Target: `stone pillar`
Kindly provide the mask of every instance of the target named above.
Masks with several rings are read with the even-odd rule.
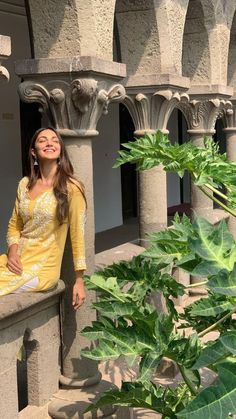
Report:
[[[226,109],[231,108],[231,102],[224,99],[229,93],[226,88],[222,93],[219,86],[215,86],[216,91],[213,95],[213,88],[202,93],[190,95],[192,100],[188,103],[180,104],[179,107],[182,111],[186,119],[188,127],[188,132],[193,143],[195,146],[199,147],[203,145],[205,136],[210,137],[215,133],[215,125],[217,118],[222,117]],[[214,222],[214,216],[213,201],[209,198],[196,186],[192,182],[191,187],[191,208],[192,216],[200,216],[206,218],[210,221]],[[200,282],[201,278],[191,276],[191,283],[196,283]],[[194,288],[194,293],[205,293],[205,290]]]
[[[64,141],[76,174],[85,185],[88,208],[85,236],[86,241],[87,273],[91,274],[94,270],[94,220],[93,187],[92,140],[98,133],[96,126],[101,114],[106,113],[109,103],[122,100],[126,94],[123,85],[113,83],[125,76],[125,65],[107,62],[90,57],[80,57],[80,59],[48,59],[28,60],[16,63],[16,73],[25,79],[19,86],[20,97],[27,102],[39,102],[50,123],[59,131]],[[62,373],[60,381],[64,388],[73,389],[73,392],[62,390],[63,394],[56,397],[49,407],[49,414],[55,418],[60,418],[62,408],[66,418],[70,418],[72,406],[81,418],[84,417],[83,412],[88,404],[88,400],[92,400],[94,396],[109,388],[110,383],[101,381],[101,375],[98,371],[97,363],[88,359],[81,359],[79,352],[90,344],[86,339],[80,336],[79,331],[96,319],[96,313],[90,309],[91,302],[95,300],[95,293],[88,291],[86,302],[79,311],[75,312],[72,306],[72,288],[74,281],[73,266],[69,240],[68,241],[63,259],[62,276],[66,284],[66,288],[62,316]],[[110,415],[114,409],[107,409],[104,418]]]
[[[144,81],[144,76],[137,77],[132,76],[127,80],[126,88],[128,93],[124,102],[130,113],[134,123],[135,128],[134,137],[140,137],[148,133],[154,134],[158,130],[168,134],[167,125],[170,114],[174,108],[178,103],[188,101],[188,97],[185,92],[188,87],[188,79],[181,77],[175,77],[167,74],[166,78],[162,78],[157,82],[157,77],[149,76]],[[139,219],[140,243],[142,247],[148,247],[149,244],[147,234],[162,230],[167,227],[167,194],[166,173],[161,166],[148,170],[139,172]]]
[[[212,218],[213,206],[213,201],[209,198],[191,181],[191,213],[192,217],[197,216],[208,218]],[[210,131],[205,130],[199,131],[201,130],[188,130],[189,136],[190,134],[190,139],[195,146],[200,147],[204,145],[204,136],[210,137],[214,134],[214,130]]]
[[[167,197],[166,174],[161,165],[152,169],[139,172],[139,183],[138,187],[139,195],[139,220],[140,242],[140,246],[147,248],[149,245],[148,234],[151,233],[163,230],[167,227]]]
[[[236,162],[236,116],[235,112],[236,108],[236,101],[232,100],[233,105],[233,109],[229,109],[225,113],[225,124],[226,126],[223,131],[225,132],[226,138],[226,150],[227,156],[230,162],[231,161]],[[228,223],[228,227],[234,238],[236,241],[236,218],[232,216],[229,216]]]

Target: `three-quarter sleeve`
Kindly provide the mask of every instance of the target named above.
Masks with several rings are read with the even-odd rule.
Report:
[[[19,213],[19,208],[20,184],[19,184],[15,203],[13,211],[10,219],[8,225],[7,235],[6,238],[8,247],[9,247],[14,244],[18,244],[20,239],[22,228],[23,230],[23,222],[21,217]]]
[[[80,189],[75,185],[71,185],[69,189],[69,222],[70,234],[72,249],[73,258],[74,266],[75,271],[80,270],[86,270],[85,249],[84,228],[85,224],[86,210],[86,205],[84,197]]]

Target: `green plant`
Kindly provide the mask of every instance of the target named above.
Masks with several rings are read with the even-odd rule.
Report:
[[[86,287],[98,291],[100,295],[99,301],[92,306],[100,312],[99,320],[83,330],[82,334],[92,340],[98,342],[94,349],[83,351],[83,356],[98,360],[116,359],[125,355],[130,365],[139,359],[139,370],[136,382],[125,382],[120,390],[113,390],[104,394],[90,409],[101,407],[108,404],[137,407],[145,407],[162,414],[163,418],[178,418],[205,419],[226,418],[236,413],[236,328],[233,314],[236,310],[236,243],[229,232],[225,220],[214,226],[202,218],[197,218],[192,224],[187,217],[175,216],[172,228],[153,234],[150,238],[150,248],[130,262],[121,262],[108,267],[86,279]],[[155,136],[147,135],[134,143],[126,144],[128,152],[122,151],[117,165],[128,161],[136,163],[140,170],[146,169],[162,164],[166,170],[175,170],[182,176],[185,170],[189,171],[194,182],[207,194],[232,215],[235,215],[236,165],[227,161],[226,155],[220,155],[218,149],[211,140],[205,139],[205,147],[197,148],[190,143],[182,145],[171,145],[167,137],[159,132]],[[183,314],[178,314],[173,303],[173,298],[184,294],[188,287],[181,286],[172,276],[172,270],[179,267],[192,274],[203,278],[202,282],[208,289],[208,298],[203,298],[186,308]],[[175,389],[165,388],[154,383],[153,377],[163,357],[167,357],[176,362],[184,382]],[[217,382],[204,390],[199,369],[206,366],[218,374]],[[151,292],[162,292],[166,302],[166,314],[158,313],[149,300]],[[220,335],[215,341],[203,344],[201,338],[214,329]],[[192,328],[192,334],[187,336],[184,329],[188,327]],[[221,192],[224,188],[226,195]]]

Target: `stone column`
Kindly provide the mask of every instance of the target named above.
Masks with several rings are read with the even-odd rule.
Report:
[[[225,113],[225,119],[224,117],[226,127],[222,130],[225,132],[226,138],[226,150],[227,156],[230,162],[231,161],[236,162],[236,112],[235,114],[236,108],[236,100],[232,100],[233,107],[232,109],[228,109]],[[229,216],[228,223],[228,227],[234,238],[236,241],[236,218],[232,216]]]
[[[45,113],[49,121],[60,133],[64,141],[76,174],[85,185],[88,208],[85,236],[86,241],[87,273],[91,274],[94,270],[94,220],[93,185],[92,139],[99,134],[95,127],[102,113],[107,113],[109,103],[122,100],[126,94],[123,85],[113,83],[125,76],[125,65],[107,62],[89,57],[83,57],[79,59],[48,59],[28,60],[16,63],[16,73],[23,78],[24,82],[20,84],[19,91],[21,99],[27,102],[39,102],[42,106],[41,111]],[[62,390],[58,397],[49,405],[49,412],[52,417],[61,418],[61,411],[65,412],[65,417],[71,417],[71,411],[78,412],[79,417],[84,417],[83,412],[88,404],[88,400],[92,400],[94,396],[108,389],[110,384],[102,380],[96,362],[80,358],[80,351],[91,344],[79,335],[79,331],[96,319],[96,313],[90,309],[91,302],[95,300],[95,292],[87,292],[86,302],[80,310],[75,312],[72,306],[72,288],[74,281],[73,263],[70,248],[70,240],[68,240],[63,260],[62,271],[62,279],[66,282],[66,287],[62,317],[62,373],[60,381],[64,388],[73,389],[73,391]],[[109,416],[112,412],[111,408],[104,413],[104,417]]]
[[[213,201],[209,198],[191,181],[191,211],[192,217],[197,216],[208,218],[212,218],[213,206]],[[210,137],[214,134],[215,130],[188,130],[189,136],[190,134],[190,139],[195,146],[200,147],[204,145],[204,136]]]
[[[193,143],[195,146],[199,147],[203,145],[205,136],[210,137],[215,133],[215,125],[217,118],[222,117],[225,110],[231,107],[231,103],[223,98],[227,96],[226,93],[224,95],[218,92],[218,97],[209,92],[208,94],[191,95],[191,101],[187,104],[180,104],[179,108],[181,109],[186,119],[188,127],[188,132]],[[213,201],[209,198],[192,182],[191,187],[191,207],[192,217],[199,216],[206,218],[211,222],[219,221],[225,214],[215,216],[217,215],[213,207]],[[200,278],[191,276],[191,283],[199,283]],[[205,293],[205,290],[198,289],[194,288],[194,293]]]
[[[147,77],[146,82],[150,84],[145,86],[144,77],[130,77],[126,85],[127,94],[124,102],[130,113],[134,123],[135,128],[134,137],[140,137],[148,133],[154,134],[158,130],[168,134],[167,125],[169,117],[174,108],[178,103],[188,101],[188,97],[185,92],[188,87],[188,79],[180,77],[176,77],[169,75],[168,80],[160,78],[158,85],[157,82],[157,77]],[[140,241],[141,246],[148,247],[149,244],[147,234],[162,230],[167,227],[167,194],[166,173],[161,166],[148,170],[139,172],[139,219]]]

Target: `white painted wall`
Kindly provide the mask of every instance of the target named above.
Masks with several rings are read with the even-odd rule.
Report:
[[[115,104],[110,105],[108,114],[100,119],[97,128],[99,132],[99,136],[93,140],[93,155],[94,177],[94,190],[95,212],[95,224],[96,232],[104,231],[123,224],[122,215],[121,179],[119,169],[111,169],[117,156],[117,152],[120,148],[119,117],[119,106]]]
[[[7,13],[2,10],[0,1],[0,34],[11,36],[12,52],[11,57],[2,63],[10,72],[10,83],[0,83],[0,253],[6,250],[5,236],[8,222],[12,209],[14,203],[17,184],[22,175],[21,160],[20,125],[19,98],[17,92],[17,88],[19,83],[19,79],[14,73],[14,61],[18,59],[30,58],[30,52],[28,28],[26,16],[21,14],[24,10],[20,7],[16,10],[17,14],[13,11]]]

